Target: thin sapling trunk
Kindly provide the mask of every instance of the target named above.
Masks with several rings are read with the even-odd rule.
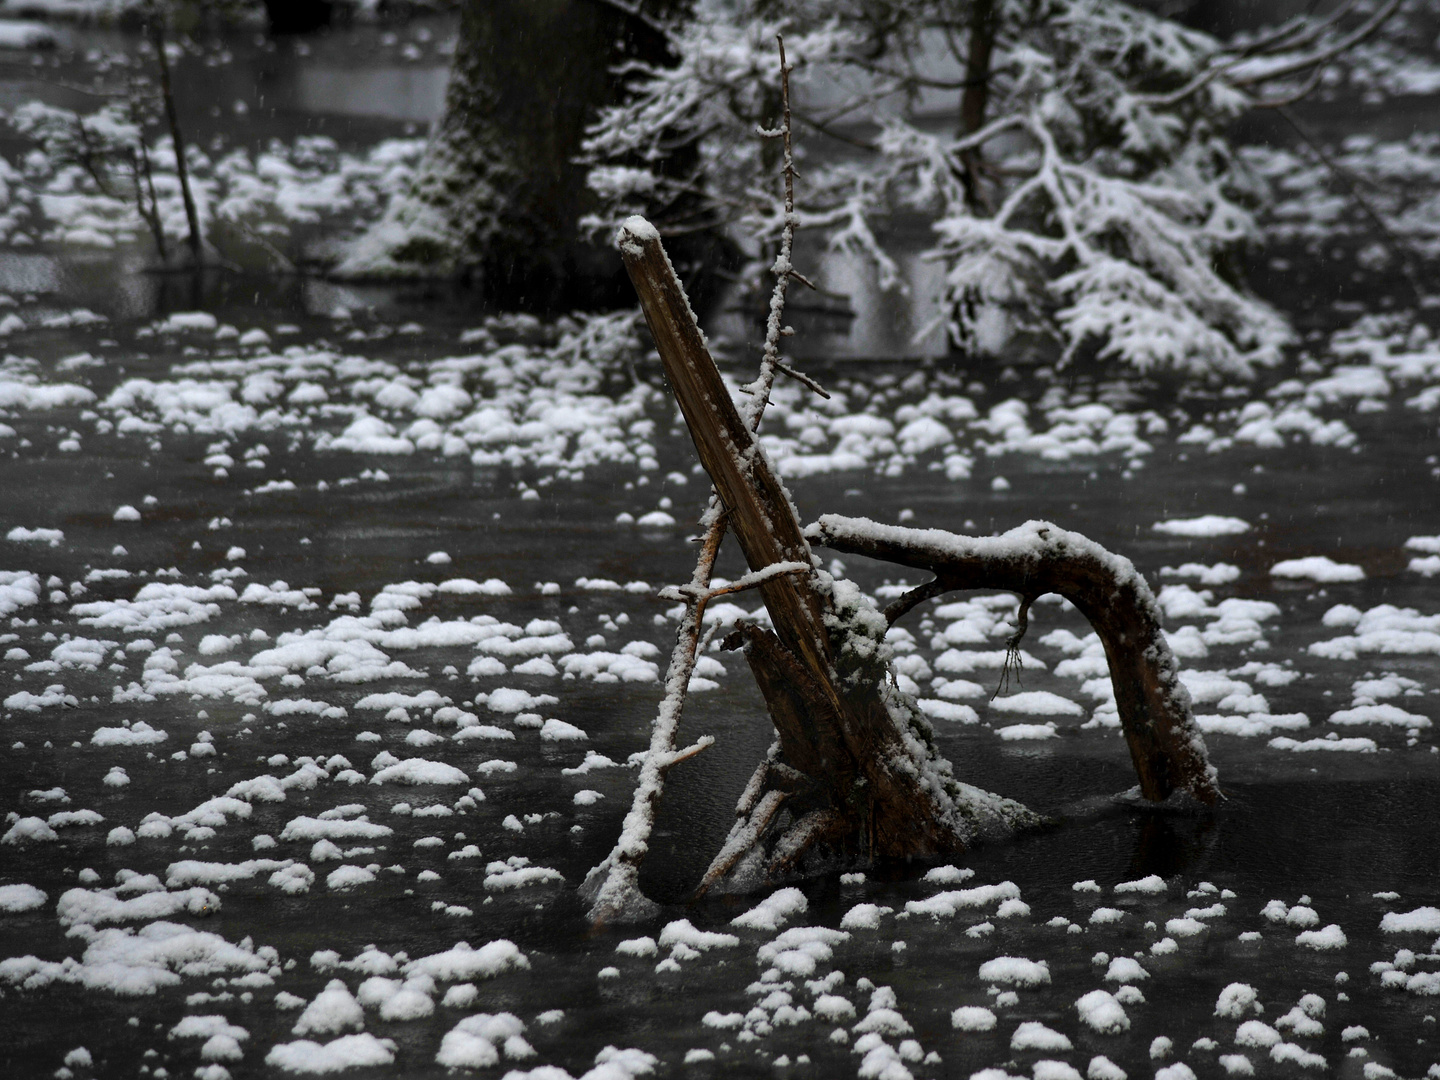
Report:
[[[177,174],[189,229],[188,242],[193,265],[198,268],[203,265],[203,242],[198,213],[190,183],[184,140],[178,118],[172,86],[171,74],[167,51],[163,11],[153,8],[149,22],[152,41],[156,50],[162,100],[167,123],[172,140]]]

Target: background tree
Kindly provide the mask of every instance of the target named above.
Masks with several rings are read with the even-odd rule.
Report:
[[[595,108],[620,102],[623,86],[616,66],[635,61],[657,70],[666,63],[668,38],[657,18],[680,11],[682,0],[628,3],[621,0],[469,0],[461,6],[460,35],[443,115],[411,184],[390,203],[382,220],[361,237],[337,271],[342,276],[467,276],[479,279],[488,293],[507,306],[526,308],[626,303],[623,276],[610,253],[589,245],[578,235],[577,220],[596,206],[596,196],[586,187],[584,167],[573,162]]]
[[[1383,26],[1400,2],[1346,3],[1326,17],[1300,18],[1234,47],[1115,0],[843,0],[707,0],[673,38],[673,66],[630,65],[630,98],[605,110],[590,132],[591,184],[605,206],[589,223],[597,229],[644,212],[665,232],[688,229],[702,211],[757,239],[756,257],[774,248],[783,217],[777,192],[755,180],[766,175],[749,135],[765,113],[764,80],[757,77],[775,33],[784,28],[798,65],[799,121],[834,141],[804,164],[808,193],[801,226],[822,234],[829,247],[860,252],[874,262],[883,288],[901,283],[889,235],[906,217],[928,219],[935,239],[924,254],[946,268],[940,325],[960,347],[974,342],[983,312],[1003,309],[1014,323],[1057,340],[1063,360],[1095,351],[1139,368],[1239,376],[1276,362],[1291,333],[1284,319],[1245,290],[1235,258],[1257,235],[1250,212],[1265,190],[1238,162],[1225,135],[1228,125],[1245,110],[1292,100]],[[697,147],[695,166],[681,175],[662,167],[679,144]],[[933,105],[949,97],[956,122],[936,130]]]

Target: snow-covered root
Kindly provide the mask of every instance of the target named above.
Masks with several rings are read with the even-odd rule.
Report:
[[[877,524],[867,519],[825,515],[806,529],[806,538],[838,550],[930,571],[937,577],[910,595],[922,599],[955,589],[1001,589],[1019,593],[1024,604],[1049,591],[1065,597],[1090,621],[1105,647],[1121,723],[1139,779],[1140,795],[1152,802],[1189,798],[1210,806],[1221,797],[1216,775],[1192,712],[1190,695],[1179,679],[1179,667],[1162,632],[1160,613],[1151,590],[1131,562],[1083,536],[1040,521],[1029,522],[997,537],[971,538],[939,530],[922,530]],[[893,606],[897,617],[911,606],[903,600]]]

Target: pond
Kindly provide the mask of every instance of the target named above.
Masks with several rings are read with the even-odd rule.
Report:
[[[658,590],[690,576],[694,522],[709,490],[644,337],[632,318],[490,317],[466,297],[230,273],[195,282],[143,277],[130,254],[41,243],[0,252],[9,326],[0,363],[0,723],[7,752],[0,760],[0,1061],[8,1075],[245,1077],[333,1072],[361,1075],[678,1076],[1149,1078],[1332,1074],[1369,1080],[1440,1075],[1440,738],[1440,467],[1436,460],[1440,359],[1431,306],[1409,311],[1367,279],[1373,313],[1333,307],[1295,274],[1276,272],[1310,334],[1284,369],[1243,388],[1194,388],[1118,371],[937,357],[806,362],[832,399],[783,383],[765,423],[765,444],[806,522],[827,511],[982,535],[1044,517],[1131,558],[1156,591],[1227,798],[1213,815],[1155,814],[1114,799],[1134,783],[1098,647],[1073,609],[1041,601],[1032,616],[1020,686],[993,698],[1015,598],[955,593],[910,614],[892,634],[901,686],[921,701],[958,776],[1054,817],[1050,829],[941,864],[887,865],[756,896],[688,897],[732,823],[736,798],[773,737],[760,697],[736,653],[707,652],[681,730],[717,742],[672,774],[641,884],[665,909],[641,925],[591,927],[575,887],[615,843],[656,709],[677,615]],[[424,76],[338,139],[357,152],[423,118]],[[365,74],[347,90],[277,75],[306,124],[345,114],[312,103],[377,93]],[[892,567],[818,552],[883,604],[904,586]],[[759,600],[742,593],[716,617],[751,614]],[[744,341],[721,364],[744,379]],[[728,547],[718,572],[742,572]]]

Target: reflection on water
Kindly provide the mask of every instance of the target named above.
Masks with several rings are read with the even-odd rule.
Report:
[[[0,278],[8,292],[42,294],[58,291],[64,279],[60,261],[49,255],[0,251]]]
[[[301,40],[277,43],[245,32],[206,38],[204,54],[183,56],[174,67],[182,124],[196,145],[212,152],[238,144],[258,151],[274,140],[316,134],[332,137],[347,151],[398,135],[414,136],[442,115],[456,26],[453,16],[418,18],[396,30],[373,26],[344,26]],[[56,305],[83,306],[117,319],[146,318],[179,308],[214,306],[248,299],[298,315],[327,315],[337,308],[394,313],[423,299],[424,310],[405,310],[403,318],[472,319],[481,313],[478,298],[455,289],[368,286],[359,290],[288,278],[208,274],[199,279],[159,278],[141,272],[149,250],[143,245],[126,251],[0,252],[0,291],[37,294]],[[943,326],[936,326],[944,266],[920,258],[934,240],[924,220],[890,224],[896,233],[883,238],[898,260],[898,285],[882,290],[874,264],[858,253],[826,250],[817,237],[799,238],[796,264],[824,289],[822,295],[793,290],[789,317],[798,332],[787,350],[799,360],[939,358],[950,350]],[[6,57],[0,68],[0,109],[36,98],[68,108],[91,109],[103,100],[80,89],[94,74],[81,58],[136,51],[137,37],[109,27],[61,27],[62,48],[43,57]],[[1387,104],[1381,117],[1340,102],[1298,111],[1319,136],[1333,139],[1355,130],[1397,138],[1433,120],[1434,99],[1415,98]],[[763,304],[739,305],[734,294],[720,303],[708,328],[718,336],[756,345],[762,334]],[[1237,0],[1188,7],[1186,16],[1197,18],[1203,5],[1228,27],[1252,23],[1264,6]],[[1295,134],[1276,117],[1249,117],[1237,135],[1247,141],[1291,142]],[[926,124],[948,125],[956,104],[953,93],[933,91],[912,105]],[[1007,319],[998,311],[982,314],[982,352],[995,353],[1006,347]],[[852,155],[853,147],[807,132],[805,150],[817,160]],[[926,60],[937,75],[954,75],[957,62],[938,41],[925,43]],[[808,87],[810,107],[822,106],[850,90],[820,81]],[[16,161],[27,147],[0,130],[0,149]],[[1273,4],[1263,11],[1272,18],[1282,13]]]
[[[442,116],[449,75],[449,67],[422,67],[348,68],[300,66],[291,71],[293,103],[300,110],[321,115],[359,116],[429,123]]]

